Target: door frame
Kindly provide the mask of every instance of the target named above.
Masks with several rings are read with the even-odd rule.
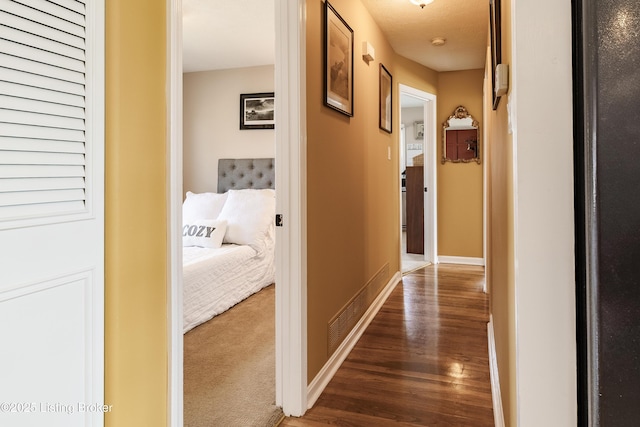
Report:
[[[279,94],[276,98],[276,165],[276,206],[277,212],[284,216],[283,227],[277,227],[276,234],[276,324],[276,404],[282,407],[285,415],[300,416],[307,410],[306,244],[306,107],[305,65],[306,61],[305,32],[306,0],[273,0],[275,4],[276,42],[275,90]],[[183,190],[182,181],[183,166],[182,162],[183,136],[182,109],[182,0],[167,0],[167,18],[167,143],[168,217],[167,236],[169,246],[167,268],[168,350],[168,425],[179,427],[183,425],[183,406],[182,251],[181,238]]]
[[[183,295],[183,277],[181,232],[182,223],[183,179],[183,127],[182,114],[183,110],[182,45],[182,0],[167,0],[167,30],[166,34],[167,58],[167,134],[168,138],[167,149],[167,240],[168,244],[167,277],[167,308],[168,314],[167,325],[168,393],[167,417],[169,425],[173,427],[183,427]]]
[[[401,83],[399,85],[399,102],[401,107],[401,98],[403,94],[423,101],[423,118],[425,126],[425,132],[423,149],[425,169],[424,170],[424,185],[428,189],[424,197],[424,255],[425,261],[435,264],[438,263],[437,243],[437,150],[436,103],[437,99],[436,95]],[[402,209],[402,202],[400,197],[400,209]]]

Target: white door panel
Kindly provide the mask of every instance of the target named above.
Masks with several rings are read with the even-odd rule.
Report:
[[[95,219],[41,226],[29,227],[0,231],[0,292],[28,283],[46,280],[83,269],[88,270],[95,269],[98,257],[102,255],[102,248],[92,243],[102,244],[101,229],[96,229]]]
[[[94,378],[94,359],[101,356],[94,353],[93,342],[95,324],[93,319],[102,315],[91,310],[96,297],[94,272],[87,271],[53,280],[23,286],[0,294],[0,322],[2,326],[2,347],[0,351],[2,387],[0,402],[0,420],[2,425],[13,426],[76,426],[101,425],[92,421],[103,409],[101,397],[93,394],[92,383],[99,379]]]
[[[0,59],[0,176],[0,426],[28,426],[101,427],[104,423],[104,412],[110,410],[104,403],[104,76],[104,4],[102,0],[53,2],[29,0],[29,7],[12,0],[0,0],[0,28],[3,38]],[[62,31],[50,22],[63,23],[70,29]]]

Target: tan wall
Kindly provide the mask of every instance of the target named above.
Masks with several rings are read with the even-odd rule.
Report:
[[[240,94],[266,92],[274,92],[274,65],[256,67],[187,73],[183,74],[183,191],[202,192],[215,192],[217,188],[217,166],[219,158],[267,158],[275,156],[275,131],[271,129],[239,130],[239,102]]]
[[[487,257],[487,281],[490,288],[491,304],[503,410],[506,424],[512,426],[517,426],[516,366],[515,301],[514,225],[513,146],[513,137],[508,131],[507,96],[501,97],[497,110],[493,111],[491,105],[491,99],[489,95],[486,107],[489,114],[486,121],[489,128],[489,137],[487,142],[489,174],[488,194],[489,228],[488,238],[489,253]],[[511,65],[511,1],[502,1],[502,63]],[[491,95],[491,87],[486,92]]]
[[[307,5],[307,129],[308,266],[308,376],[311,381],[328,359],[327,338],[327,326],[332,317],[384,266],[388,264],[389,274],[384,283],[399,269],[400,238],[399,233],[399,165],[397,135],[399,127],[396,77],[393,51],[359,0],[335,0],[331,3],[355,32],[354,74],[354,116],[350,118],[324,106],[322,90],[322,20],[324,3],[320,0],[308,0]],[[381,131],[378,126],[378,90],[380,61],[394,77],[393,135]],[[368,65],[362,60],[360,46],[365,39],[375,47],[376,60]],[[389,149],[391,153],[391,160],[386,156]]]
[[[463,105],[467,110],[479,123],[483,123],[483,91],[484,69],[438,73],[437,126],[437,157],[438,161],[437,174],[438,198],[438,255],[477,258],[483,258],[483,166],[475,162],[467,163],[438,162],[442,157],[442,142],[443,134],[442,125],[459,105]],[[479,129],[480,146],[482,150],[482,135],[483,129]]]
[[[393,74],[395,90],[399,84],[403,84],[428,93],[438,95],[438,73],[406,58],[395,54],[394,57],[394,67],[395,73]],[[400,99],[394,95],[395,104],[394,105],[394,111],[399,111]]]
[[[166,261],[167,257],[166,176],[166,106],[165,3],[152,0],[111,0],[106,3],[106,154],[105,271],[105,402],[114,408],[105,417],[107,427],[165,426],[167,422],[167,288]]]

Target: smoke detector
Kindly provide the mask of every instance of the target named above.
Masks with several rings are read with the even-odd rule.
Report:
[[[436,37],[431,40],[431,44],[436,47],[442,46],[446,43],[446,39],[442,37]]]

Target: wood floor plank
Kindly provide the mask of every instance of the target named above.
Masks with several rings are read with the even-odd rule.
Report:
[[[313,427],[326,426],[351,427],[396,425],[400,427],[433,426],[441,427],[458,426],[494,426],[490,382],[487,339],[488,301],[483,291],[484,268],[472,266],[432,265],[405,275],[401,284],[396,287],[313,407],[301,418],[286,417],[280,425],[286,427]]]

